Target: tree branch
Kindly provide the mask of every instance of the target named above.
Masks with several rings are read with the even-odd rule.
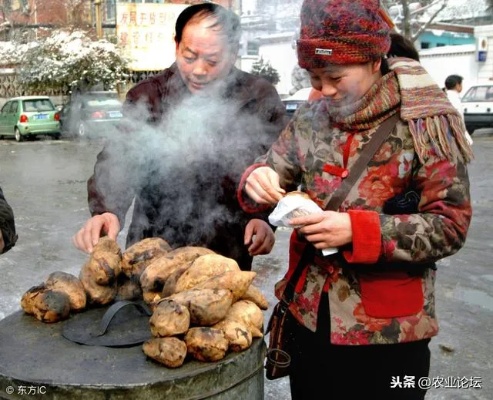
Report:
[[[413,42],[417,40],[421,33],[425,31],[432,23],[433,21],[441,11],[447,7],[447,1],[443,1],[442,5],[441,6],[438,10],[434,12],[427,22],[426,21],[423,25],[419,27],[417,31],[413,33],[411,39]]]

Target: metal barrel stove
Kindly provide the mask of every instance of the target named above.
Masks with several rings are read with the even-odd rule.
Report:
[[[238,353],[229,353],[224,359],[212,363],[188,361],[179,368],[170,369],[147,358],[143,352],[141,344],[116,347],[78,344],[63,335],[63,327],[69,320],[52,324],[45,324],[19,310],[0,321],[0,398],[11,399],[29,399],[112,400],[146,400],[161,399],[184,400],[206,399],[223,400],[264,400],[264,365],[266,346],[263,339],[255,339],[249,349]]]

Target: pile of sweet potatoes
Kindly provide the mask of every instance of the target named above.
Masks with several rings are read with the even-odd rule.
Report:
[[[263,311],[268,308],[267,300],[258,288],[252,283],[256,275],[254,271],[241,271],[235,260],[217,254],[207,248],[190,246],[173,249],[162,238],[150,238],[142,240],[122,252],[115,240],[102,237],[77,277],[67,273],[58,271],[49,275],[45,282],[31,288],[21,298],[21,308],[43,322],[53,323],[69,318],[72,312],[80,312],[88,307],[106,305],[118,300],[144,300],[153,312],[149,320],[149,327],[153,338],[143,343],[143,352],[152,359],[171,368],[179,367],[189,358],[205,361],[216,361],[221,359],[230,351],[242,351],[251,346],[253,338],[263,336]]]

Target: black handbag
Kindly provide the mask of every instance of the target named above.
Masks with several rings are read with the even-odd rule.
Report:
[[[289,375],[289,369],[294,343],[292,326],[297,323],[289,311],[288,306],[293,299],[295,285],[308,261],[314,256],[316,249],[308,243],[295,269],[286,286],[281,299],[274,307],[265,332],[269,334],[269,343],[266,355],[266,378],[270,380],[278,379]],[[382,123],[366,145],[359,156],[349,174],[340,187],[331,197],[325,206],[326,210],[337,210],[373,156],[395,126],[399,118],[398,114],[394,114]]]
[[[267,333],[270,333],[269,340],[269,344],[266,356],[266,379],[273,380],[289,375],[289,369],[294,342],[292,334],[292,327],[295,322],[289,312],[286,304],[282,302],[278,302],[274,308],[267,327]]]
[[[281,300],[275,305],[267,326],[266,333],[269,333],[269,344],[266,356],[266,378],[270,380],[281,378],[289,374],[289,367],[294,344],[294,339],[292,335],[293,330],[292,328],[297,322],[288,310],[288,305],[292,299],[294,294],[294,286],[302,272],[304,265],[315,255],[315,248],[308,243],[293,274],[287,284]]]
[[[385,214],[391,215],[404,214],[412,214],[418,212],[418,205],[420,201],[420,194],[414,189],[410,188],[404,192],[393,197],[387,200],[384,204],[382,211]]]

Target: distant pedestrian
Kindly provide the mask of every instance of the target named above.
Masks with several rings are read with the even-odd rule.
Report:
[[[0,190],[0,254],[4,253],[14,246],[17,240],[17,237],[14,219],[14,215],[13,211],[11,207],[7,202],[4,196],[1,187]]]
[[[459,112],[464,121],[464,116],[460,94],[463,89],[463,77],[459,75],[454,74],[447,77],[445,81],[445,86],[444,90],[448,98],[452,104]],[[470,134],[466,129],[465,134],[469,144],[473,145],[473,141]]]

